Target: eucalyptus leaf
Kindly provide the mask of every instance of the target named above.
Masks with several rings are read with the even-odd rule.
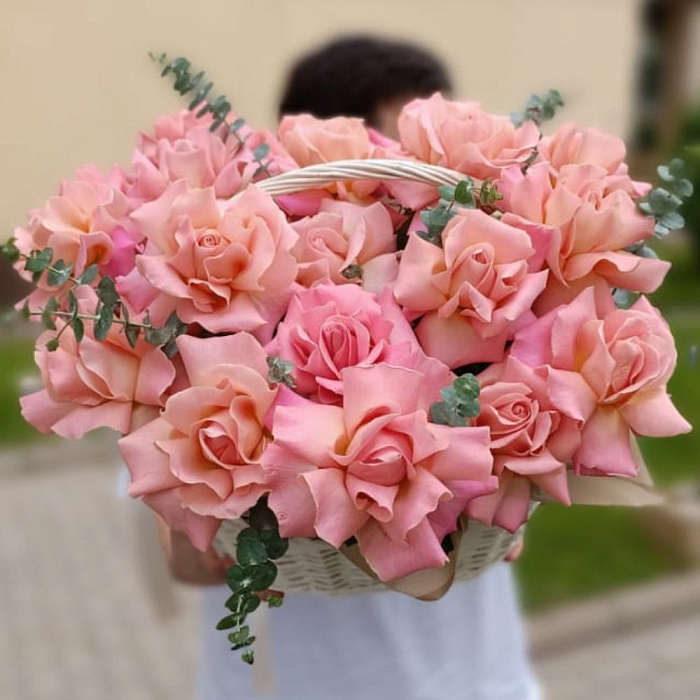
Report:
[[[246,567],[263,563],[269,560],[265,546],[262,542],[252,539],[237,540],[236,553],[236,559],[239,565]]]
[[[249,567],[251,578],[251,589],[256,592],[261,592],[267,590],[273,583],[277,575],[277,566],[271,561],[266,561],[263,563],[257,564]]]
[[[73,330],[74,335],[77,342],[81,342],[84,336],[84,324],[81,318],[74,316],[71,322]]]

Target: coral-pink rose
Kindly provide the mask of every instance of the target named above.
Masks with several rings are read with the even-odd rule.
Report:
[[[550,164],[556,172],[568,164],[593,165],[602,169],[610,176],[616,176],[609,181],[616,181],[618,189],[622,188],[633,197],[642,197],[652,188],[648,183],[634,182],[628,177],[628,166],[624,161],[626,154],[626,148],[623,140],[618,137],[590,128],[579,130],[575,124],[565,124],[549,136],[543,137],[538,146],[539,157]]]
[[[80,275],[89,265],[97,264],[103,272],[118,248],[120,256],[124,256],[123,248],[133,264],[133,251],[139,238],[126,223],[130,209],[126,196],[121,192],[124,182],[124,174],[116,167],[106,178],[93,166],[86,166],[76,173],[75,179],[61,183],[58,195],[51,197],[43,207],[31,212],[27,228],[17,228],[14,234],[17,246],[24,255],[29,255],[33,250],[52,249],[54,261],[63,260],[66,265],[71,265],[75,275]],[[48,285],[44,274],[38,282],[39,291],[55,293],[60,290]],[[31,277],[30,273],[23,272],[24,265],[19,263],[18,268],[24,276]],[[36,296],[44,300],[47,295],[40,292]],[[115,247],[115,236],[118,240]]]
[[[366,159],[373,156],[376,149],[362,120],[357,118],[337,117],[326,119],[319,119],[308,114],[284,116],[278,130],[279,139],[282,146],[300,167],[344,160]],[[343,199],[364,199],[382,184],[374,180],[356,180],[358,181],[339,182],[327,187],[331,192],[336,193]]]
[[[451,371],[439,361],[425,356],[410,326],[388,288],[379,299],[358,287],[323,284],[298,292],[291,300],[285,319],[279,324],[276,336],[266,349],[270,355],[278,355],[294,365],[293,375],[298,393],[323,403],[341,404],[343,395],[342,370],[357,365],[367,366],[383,362],[421,371],[432,380],[444,386],[452,382]]]
[[[677,356],[670,330],[658,311],[642,296],[630,309],[597,308],[593,290],[588,288],[570,304],[553,310],[517,334],[510,353],[530,366],[546,366],[553,404],[563,407],[577,401],[585,422],[581,445],[574,456],[574,465],[580,473],[634,475],[638,468],[631,452],[630,431],[638,435],[669,436],[689,431],[691,427],[672,404],[666,386],[674,370]]]
[[[503,359],[505,343],[518,323],[531,316],[530,307],[546,284],[547,271],[530,273],[528,259],[536,253],[528,236],[522,231],[507,225],[479,210],[461,210],[447,225],[442,234],[442,245],[438,246],[412,233],[401,258],[394,290],[396,299],[414,317],[423,316],[415,330],[425,352],[453,367],[476,362],[494,362]]]
[[[376,203],[366,206],[345,202],[325,200],[321,206],[319,214],[297,221],[292,225],[299,238],[292,251],[299,265],[297,281],[304,286],[311,286],[315,283],[326,280],[339,284],[355,283],[370,291],[378,294],[395,279],[398,268],[396,257],[396,238],[390,215],[382,204]],[[351,274],[352,266],[360,266]]]
[[[249,331],[265,342],[270,339],[274,326],[286,309],[298,267],[290,251],[298,237],[270,196],[253,186],[231,201],[222,213],[213,189],[189,190],[185,182],[181,181],[171,186],[158,200],[141,206],[132,217],[149,242],[149,247],[137,259],[137,269],[159,293],[151,308],[151,318],[158,324],[174,309],[185,322],[195,322],[213,333]]]
[[[120,449],[132,477],[129,493],[134,497],[141,497],[162,516],[172,528],[185,531],[197,547],[204,549],[210,545],[220,519],[239,517],[251,507],[266,490],[260,460],[271,437],[265,425],[265,418],[278,392],[268,384],[266,354],[257,341],[247,333],[240,334],[205,339],[181,336],[177,343],[191,386],[169,397],[161,416],[120,441]]]
[[[229,198],[251,182],[260,166],[254,156],[255,148],[265,142],[271,150],[265,161],[270,175],[294,168],[295,164],[272,134],[255,131],[245,124],[240,128],[237,139],[234,134],[222,139],[222,129],[211,132],[212,116],[197,118],[195,112],[182,111],[176,114],[161,117],[156,123],[153,135],[142,133],[132,158],[132,172],[127,192],[135,202],[142,203],[157,199],[174,181],[185,180],[192,189],[212,187],[219,198]],[[228,123],[233,123],[237,118],[229,114]]]
[[[495,479],[490,476],[492,463],[486,428],[452,427],[427,423],[427,409],[439,397],[439,385],[418,371],[381,364],[370,367],[356,367],[343,370],[344,408],[304,401],[292,407],[278,406],[273,417],[274,440],[262,458],[270,489],[269,504],[277,516],[283,536],[318,536],[338,548],[351,537],[356,537],[362,554],[381,580],[391,580],[420,569],[442,566],[448,559],[440,543],[444,535],[456,528],[457,517],[471,498],[495,489]]]
[[[84,339],[78,344],[70,328],[60,333],[58,350],[51,352],[46,349],[46,342],[56,335],[56,331],[46,331],[37,341],[35,360],[40,369],[45,389],[21,398],[22,414],[27,421],[43,432],[53,432],[65,438],[80,438],[87,432],[99,427],[108,427],[125,434],[136,424],[144,419],[142,413],[156,412],[164,403],[166,394],[175,378],[176,372],[173,364],[160,349],[140,339],[132,349],[117,326],[113,326],[104,341],[94,340],[91,324],[87,323]],[[75,292],[81,313],[93,313],[97,302],[97,297],[91,288],[82,285]],[[64,325],[59,323],[59,333]]]
[[[580,433],[583,423],[574,410],[569,416],[552,403],[546,374],[531,367],[510,356],[502,363],[490,367],[479,375],[481,412],[473,424],[489,427],[494,461],[494,472],[499,478],[498,492],[472,500],[468,505],[468,515],[490,525],[495,524],[511,531],[517,530],[528,517],[531,492],[533,485],[554,499],[568,505],[567,464],[580,444]]]
[[[501,208],[506,212],[503,221],[526,230],[535,236],[546,234],[550,241],[545,261],[552,272],[546,292],[538,302],[537,312],[542,312],[573,299],[581,288],[599,283],[640,292],[652,292],[660,285],[670,265],[665,261],[637,256],[623,248],[649,238],[653,233],[653,219],[643,216],[627,192],[617,187],[618,180],[609,178],[604,170],[592,165],[564,165],[554,181],[548,164],[543,162],[532,166],[524,175],[518,167],[507,170],[497,185],[504,197]]]
[[[515,127],[508,117],[489,113],[482,109],[479,103],[471,101],[447,101],[438,92],[427,99],[416,99],[405,106],[398,120],[401,143],[406,152],[427,163],[448,167],[480,179],[497,177],[503,168],[517,164],[522,164],[530,158],[539,140],[539,131],[534,122],[529,121],[520,127]]]

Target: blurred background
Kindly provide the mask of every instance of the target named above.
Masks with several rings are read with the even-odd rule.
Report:
[[[274,127],[279,92],[289,65],[299,54],[332,37],[360,30],[414,41],[442,58],[453,74],[456,96],[479,100],[488,109],[507,113],[520,107],[531,93],[558,87],[568,103],[549,130],[568,120],[624,135],[630,145],[629,161],[635,178],[655,181],[655,166],[676,155],[685,158],[696,196],[684,206],[687,229],[655,243],[657,253],[675,263],[665,285],[651,300],[662,309],[676,337],[680,362],[669,388],[679,409],[695,426],[700,425],[700,158],[685,149],[700,144],[700,3],[689,0],[467,0],[294,0],[210,0],[205,3],[122,0],[118,3],[26,0],[0,8],[0,75],[6,88],[0,118],[0,231],[3,239],[79,165],[92,161],[105,170],[114,162],[127,165],[137,130],[148,129],[158,116],[183,105],[147,58],[148,51],[185,55],[206,71],[252,125]],[[197,630],[197,591],[168,584],[163,560],[142,507],[124,499],[114,438],[103,433],[73,444],[38,435],[19,415],[17,398],[37,383],[31,354],[35,330],[3,313],[0,344],[0,697],[4,700],[99,698],[190,698]],[[546,507],[538,510],[528,528],[525,554],[516,565],[536,665],[552,700],[596,696],[600,698],[700,698],[700,432],[682,437],[642,441],[642,449],[657,482],[673,496],[668,507],[640,510]],[[0,307],[7,312],[24,290],[4,262],[0,272]]]

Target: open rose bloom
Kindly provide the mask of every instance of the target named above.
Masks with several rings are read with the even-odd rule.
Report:
[[[651,188],[628,177],[624,144],[615,137],[569,125],[544,138],[533,120],[518,126],[472,102],[448,101],[438,94],[408,103],[399,120],[400,143],[387,140],[356,119],[319,120],[307,115],[285,117],[276,136],[246,126],[228,129],[190,111],[160,118],[152,132],[140,136],[129,167],[104,175],[85,167],[16,231],[17,270],[37,284],[25,308],[48,326],[35,350],[45,388],[22,399],[23,416],[39,429],[74,439],[99,426],[117,430],[134,497],[143,498],[172,528],[185,532],[199,550],[212,547],[223,520],[241,520],[260,502],[273,511],[281,537],[318,539],[339,550],[358,550],[364,568],[383,583],[454,565],[454,550],[469,520],[516,534],[538,501],[576,502],[571,484],[583,478],[598,485],[632,483],[644,468],[635,452],[635,436],[671,436],[690,430],[666,391],[677,360],[673,339],[662,316],[643,295],[659,287],[670,265],[639,251],[654,232],[654,220],[637,206]],[[452,169],[472,197],[421,182],[402,183],[369,175],[320,181],[279,194],[268,185],[304,167],[380,158]],[[616,308],[612,294],[621,289],[638,295],[630,308]],[[459,393],[478,385],[478,398]]]

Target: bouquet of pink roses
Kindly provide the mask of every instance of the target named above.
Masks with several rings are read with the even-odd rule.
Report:
[[[151,135],[141,134],[129,168],[103,173],[86,166],[20,228],[3,250],[36,286],[22,309],[47,327],[35,349],[45,388],[21,399],[24,418],[41,430],[73,439],[104,425],[121,433],[120,449],[131,474],[130,494],[143,500],[202,550],[211,546],[223,522],[237,523],[236,564],[229,570],[230,614],[221,621],[236,649],[251,645],[244,617],[261,603],[256,594],[272,585],[291,538],[306,538],[349,553],[377,581],[394,582],[419,571],[454,569],[460,537],[479,527],[509,536],[523,525],[535,501],[570,503],[583,482],[612,483],[635,478],[642,466],[634,451],[634,435],[668,436],[691,429],[672,404],[665,388],[677,362],[673,339],[660,313],[641,295],[659,287],[670,265],[656,258],[644,242],[683,224],[677,210],[689,188],[677,161],[659,171],[667,187],[654,189],[629,178],[621,139],[567,125],[544,137],[539,126],[561,100],[555,91],[530,101],[524,113],[512,119],[487,113],[475,102],[449,102],[438,94],[406,105],[399,120],[400,144],[384,137],[352,118],[285,117],[276,135],[257,131],[232,114],[226,97],[210,98],[211,86],[182,59],[161,60],[179,92],[195,95],[188,111],[159,119]]]

